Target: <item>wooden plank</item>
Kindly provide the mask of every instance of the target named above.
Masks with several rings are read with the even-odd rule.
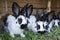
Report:
[[[11,14],[12,13],[11,6],[12,8],[12,3],[15,2],[16,2],[22,7],[28,3],[32,4],[34,8],[47,8],[47,0],[8,0],[8,12],[6,12]],[[60,0],[52,0],[52,9],[57,10],[59,10],[60,6]],[[5,0],[1,0],[0,3],[0,14],[4,14],[3,13],[5,14],[5,11],[6,7],[5,9],[6,4],[5,6]],[[36,14],[36,10],[33,10],[33,14]],[[42,10],[39,10],[39,13],[42,13]]]
[[[47,1],[44,1],[40,0],[42,1],[38,0],[37,1],[33,0],[32,1],[30,0],[8,0],[8,7],[11,7],[13,2],[17,2],[22,8],[26,3],[29,3],[33,5],[35,7],[39,7],[37,8],[42,7],[46,7],[47,5]]]

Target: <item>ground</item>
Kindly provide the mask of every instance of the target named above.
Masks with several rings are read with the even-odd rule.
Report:
[[[5,32],[0,33],[0,40],[60,40],[60,27],[54,27],[50,30],[52,31],[49,33],[48,32],[42,35],[38,33],[33,33],[35,32],[25,30],[24,34],[27,36],[24,38],[20,37],[19,35],[15,35],[15,37],[14,38],[10,37],[9,33]]]

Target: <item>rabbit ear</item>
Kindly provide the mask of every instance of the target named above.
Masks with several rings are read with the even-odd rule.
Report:
[[[55,13],[56,12],[52,11],[46,14],[49,15],[47,17],[49,23],[55,16]]]
[[[20,10],[20,6],[15,2],[13,2],[12,7],[12,13],[13,11],[14,15],[18,15],[18,14]]]
[[[27,13],[27,17],[29,17],[32,13],[33,9],[33,5],[29,5],[28,8]]]
[[[37,12],[35,16],[37,20],[35,21],[39,21],[40,19],[40,14],[38,13]]]
[[[21,15],[24,15],[26,18],[27,14],[27,10],[28,2],[21,10]]]

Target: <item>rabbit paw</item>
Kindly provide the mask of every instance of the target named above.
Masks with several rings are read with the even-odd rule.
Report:
[[[10,33],[10,36],[14,38],[14,34],[12,33]]]
[[[49,30],[47,30],[47,32],[52,32]]]
[[[25,37],[25,36],[22,32],[20,35],[21,37]]]

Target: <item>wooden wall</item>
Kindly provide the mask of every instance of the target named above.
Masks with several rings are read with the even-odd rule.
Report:
[[[0,14],[5,14],[7,10],[7,13],[11,13],[12,10],[11,9],[12,3],[15,2],[16,2],[22,7],[27,3],[28,3],[32,4],[34,8],[47,8],[47,6],[48,0],[5,0],[0,0]],[[55,10],[55,9],[58,10],[59,9],[60,11],[60,0],[50,0],[52,1],[51,5],[52,3],[52,7],[51,8]],[[6,1],[7,1],[7,9],[6,6]],[[36,10],[34,10],[33,12],[34,14]]]

